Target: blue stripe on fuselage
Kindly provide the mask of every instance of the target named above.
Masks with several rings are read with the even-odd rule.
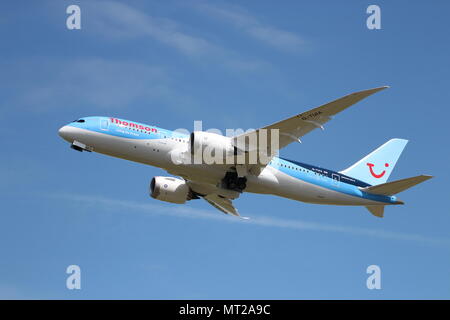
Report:
[[[324,175],[328,177],[333,179],[337,179],[342,182],[343,182],[363,188],[371,186],[371,185],[362,181],[348,176],[332,170],[319,167],[304,163],[279,157],[283,160],[294,164],[298,166],[302,167],[319,174]]]
[[[140,139],[144,140],[153,139],[176,138],[187,138],[189,135],[164,129],[136,122],[120,119],[116,122],[116,117],[113,122],[111,117],[85,117],[80,119],[85,121],[83,122],[73,122],[68,125],[70,126],[85,129],[91,131],[129,139]],[[126,123],[127,125],[123,125],[119,123]],[[128,125],[132,123],[133,126]],[[149,131],[145,128],[151,129]]]
[[[286,174],[297,179],[331,190],[353,196],[375,201],[386,203],[394,203],[397,197],[372,194],[361,191],[358,187],[365,187],[369,185],[362,182],[340,174],[331,170],[316,167],[298,162],[276,157],[274,157],[269,165]]]

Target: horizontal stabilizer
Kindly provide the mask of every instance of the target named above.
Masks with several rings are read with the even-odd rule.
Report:
[[[384,206],[382,205],[376,206],[366,206],[367,209],[375,216],[382,218],[384,215]]]
[[[381,184],[361,189],[362,191],[373,194],[383,195],[390,196],[401,192],[414,186],[431,178],[433,176],[425,175],[421,175],[419,176],[413,177],[399,180],[391,182]]]

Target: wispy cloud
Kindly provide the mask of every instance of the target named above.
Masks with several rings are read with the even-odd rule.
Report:
[[[120,200],[103,197],[77,194],[55,194],[47,196],[55,198],[60,198],[78,202],[86,205],[106,208],[111,210],[126,209],[129,215],[130,210],[147,214],[158,215],[166,215],[184,218],[190,218],[218,220],[229,223],[239,223],[266,227],[290,229],[302,231],[307,230],[311,231],[340,233],[353,235],[357,236],[372,237],[385,240],[396,240],[414,242],[432,245],[450,246],[450,239],[442,238],[434,238],[421,235],[391,231],[363,228],[344,226],[331,225],[297,220],[275,218],[266,216],[257,215],[253,216],[248,220],[243,220],[232,216],[228,216],[216,211],[199,210],[185,205],[174,207]]]
[[[147,36],[174,48],[187,55],[194,56],[204,55],[214,52],[221,51],[221,49],[202,37],[192,35],[182,31],[178,23],[170,19],[154,17],[126,4],[113,1],[97,1],[88,4],[92,10],[94,31],[98,31],[103,35],[110,37],[129,38]]]
[[[255,57],[247,58],[243,56],[237,51],[221,46],[217,42],[200,35],[203,32],[195,32],[189,27],[169,18],[156,17],[129,5],[113,1],[104,2],[100,0],[101,6],[98,1],[87,3],[91,7],[92,25],[92,31],[106,38],[123,40],[126,39],[144,39],[143,41],[153,40],[177,50],[179,53],[194,59],[198,62],[204,63],[211,62],[217,66],[223,66],[228,69],[247,72],[251,72],[270,69],[270,64],[263,60]]]
[[[56,59],[50,60],[46,59],[19,61],[15,64],[21,68],[12,67],[6,63],[1,63],[3,72],[0,79],[4,78],[6,87],[17,94],[3,99],[2,104],[13,104],[21,108],[36,111],[50,110],[56,108],[87,108],[97,110],[129,108],[133,103],[145,101],[150,104],[157,102],[177,107],[184,106],[193,102],[190,98],[182,95],[173,88],[174,84],[167,70],[161,67],[144,63],[102,58],[80,58],[68,61]],[[11,81],[11,79],[20,79],[21,81]]]
[[[220,6],[209,2],[199,2],[194,5],[200,11],[207,15],[221,20],[244,32],[249,36],[265,44],[282,50],[295,52],[303,50],[306,44],[305,40],[295,33],[281,29],[263,22],[246,12],[242,7],[229,5],[224,5]]]

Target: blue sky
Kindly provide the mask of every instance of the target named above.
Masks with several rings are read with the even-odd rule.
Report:
[[[270,1],[116,1],[7,1],[0,3],[0,81],[1,151],[0,298],[48,299],[112,298],[163,299],[270,299],[341,298],[345,299],[450,298],[450,213],[448,209],[448,158],[449,77],[448,2],[402,1],[285,1],[281,4]],[[205,128],[255,128],[283,119],[351,92],[383,85],[391,86],[334,118],[322,133],[319,129],[281,151],[281,156],[338,170],[343,169],[392,137],[410,140],[390,179],[399,179],[423,173],[437,177],[400,195],[407,205],[387,208],[384,219],[376,219],[364,208],[317,206],[269,196],[245,194],[235,202],[241,213],[252,218],[249,222],[227,217],[200,200],[181,206],[160,202],[147,196],[148,184],[153,176],[166,174],[162,170],[100,155],[74,152],[57,134],[57,128],[81,116],[108,115],[156,125],[167,129],[192,128],[194,120],[202,120]],[[66,290],[66,268],[73,263],[82,269],[82,290]],[[382,30],[367,30],[366,9],[371,3],[381,6]],[[82,30],[67,30],[65,9],[71,4],[80,5]],[[379,264],[382,274],[382,290],[366,289],[366,267]]]

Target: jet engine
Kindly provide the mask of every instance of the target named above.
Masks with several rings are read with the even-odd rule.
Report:
[[[193,194],[186,182],[184,180],[171,177],[165,177],[157,176],[151,180],[149,192],[151,197],[155,199],[167,202],[182,204],[191,199],[198,198],[197,196]]]
[[[230,163],[226,159],[231,159],[231,164],[237,152],[237,149],[232,143],[231,139],[228,137],[213,133],[200,131],[193,131],[190,136],[190,149],[191,153],[194,157],[194,164],[196,160],[196,156],[203,161],[200,162],[209,164],[216,163]]]

